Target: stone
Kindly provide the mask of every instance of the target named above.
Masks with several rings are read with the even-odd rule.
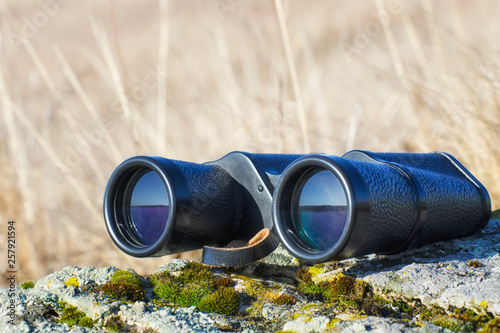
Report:
[[[169,263],[161,266],[160,267],[157,271],[158,272],[167,271],[171,272],[175,272],[180,270],[185,267],[187,263],[185,260],[177,259],[172,259]]]
[[[461,308],[483,308],[500,317],[500,220],[490,220],[484,230],[470,237],[431,244],[417,249],[412,249],[396,255],[380,256],[374,256],[350,260],[349,267],[346,271],[362,278],[371,285],[377,293],[401,296],[409,299],[414,298],[421,300],[424,305],[433,305],[446,309],[454,307]]]
[[[431,324],[424,325],[417,322],[411,322],[410,325],[391,318],[367,317],[348,321],[339,322],[334,325],[331,325],[336,332],[341,333],[371,332],[376,333],[378,332],[383,333],[407,333],[411,332],[418,333],[427,333],[450,332],[450,330]]]
[[[295,258],[280,244],[273,252],[266,257],[261,260],[261,262],[268,264],[274,265],[285,266],[295,266],[299,264],[298,260]]]
[[[294,320],[288,322],[284,324],[283,330],[288,331],[308,333],[313,332],[321,332],[327,329],[327,325],[329,324],[330,320],[329,318],[322,316],[313,318],[309,317],[300,317]]]
[[[498,326],[500,315],[500,219],[491,219],[483,231],[469,237],[436,243],[394,255],[372,255],[309,267],[301,264],[280,246],[269,256],[259,262],[235,269],[210,268],[215,277],[230,276],[235,282],[232,287],[241,295],[240,312],[234,317],[199,311],[196,306],[181,307],[154,299],[153,287],[146,286],[146,300],[134,302],[114,299],[100,292],[100,286],[107,282],[118,269],[110,266],[101,268],[68,266],[39,280],[32,289],[24,290],[16,287],[14,299],[10,296],[8,288],[0,290],[0,326],[3,332],[103,332],[107,318],[118,316],[129,330],[156,332],[217,332],[230,331],[250,333],[284,330],[302,332],[451,332],[448,328],[464,328],[470,330],[475,324],[465,318],[476,315]],[[356,287],[363,282],[366,287],[342,296],[313,295],[298,287],[297,272],[306,268],[316,286],[327,285],[336,279],[356,279]],[[69,325],[58,322],[62,312],[61,302],[75,306],[95,321],[93,328]],[[176,259],[156,271],[180,272],[188,265],[186,261]],[[293,302],[286,304],[272,302],[280,295],[287,295]]]

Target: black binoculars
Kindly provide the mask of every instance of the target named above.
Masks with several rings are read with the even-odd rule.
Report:
[[[340,157],[320,154],[297,155],[233,152],[216,161],[198,164],[150,156],[135,156],[121,163],[110,177],[104,196],[104,215],[108,232],[116,245],[127,254],[138,257],[161,256],[203,248],[202,262],[211,265],[234,266],[243,265],[264,257],[274,250],[280,241],[288,251],[302,262],[315,263],[360,256],[372,253],[390,254],[431,243],[470,235],[486,226],[490,216],[491,204],[487,190],[472,174],[451,155],[441,152],[424,154],[404,153],[376,153],[354,150]]]

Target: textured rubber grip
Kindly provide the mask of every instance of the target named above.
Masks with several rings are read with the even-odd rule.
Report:
[[[220,167],[172,160],[171,161],[180,171],[184,180],[185,188],[188,192],[189,196],[188,202],[180,203],[178,208],[181,219],[177,227],[177,231],[181,232],[193,242],[197,244],[217,244],[227,241],[237,226],[240,208],[239,197],[236,185],[234,181],[230,175]]]
[[[371,163],[362,161],[350,160],[349,162],[354,169],[359,173],[364,182],[368,192],[370,211],[370,222],[364,238],[356,250],[351,256],[358,256],[371,253],[380,253],[391,252],[397,248],[401,247],[408,239],[412,232],[417,214],[417,200],[411,184],[405,176],[395,169],[385,164]]]
[[[410,242],[409,247],[416,247],[429,243],[467,236],[472,234],[483,227],[489,199],[485,197],[479,185],[445,155],[440,153],[420,154],[403,154],[371,153],[374,157],[399,164],[411,172],[413,180],[420,184],[425,196],[425,219],[421,227]]]
[[[367,189],[370,200],[370,223],[364,239],[353,256],[357,256],[370,253],[389,253],[397,251],[403,247],[417,247],[429,243],[467,236],[481,229],[489,215],[489,197],[486,191],[457,161],[442,153],[416,154],[366,153],[378,162],[373,163],[347,159],[362,177]]]

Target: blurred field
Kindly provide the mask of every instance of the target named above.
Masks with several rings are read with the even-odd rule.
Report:
[[[339,155],[354,148],[382,151],[426,152],[440,150],[451,153],[486,185],[497,209],[500,195],[500,90],[500,3],[493,1],[302,1],[253,1],[231,0],[195,1],[78,1],[46,0],[41,2],[8,0],[0,2],[0,221],[1,273],[7,270],[6,242],[7,220],[16,220],[18,280],[35,279],[70,264],[81,265],[131,267],[142,274],[151,272],[171,258],[135,259],[119,252],[106,233],[101,211],[102,197],[107,178],[121,161],[136,154],[161,155],[171,158],[201,162],[217,159],[232,150],[281,153],[326,152]]]

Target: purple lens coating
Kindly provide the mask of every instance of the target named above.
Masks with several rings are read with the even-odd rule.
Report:
[[[330,171],[323,170],[315,173],[306,180],[299,194],[298,205],[297,227],[301,239],[317,251],[324,251],[335,245],[340,238],[346,225],[347,219],[347,200],[345,192],[338,178]]]
[[[159,239],[165,229],[169,215],[169,198],[165,184],[156,172],[150,171],[143,175],[137,182],[132,191],[130,210],[132,226],[137,240],[145,245],[152,245]]]

